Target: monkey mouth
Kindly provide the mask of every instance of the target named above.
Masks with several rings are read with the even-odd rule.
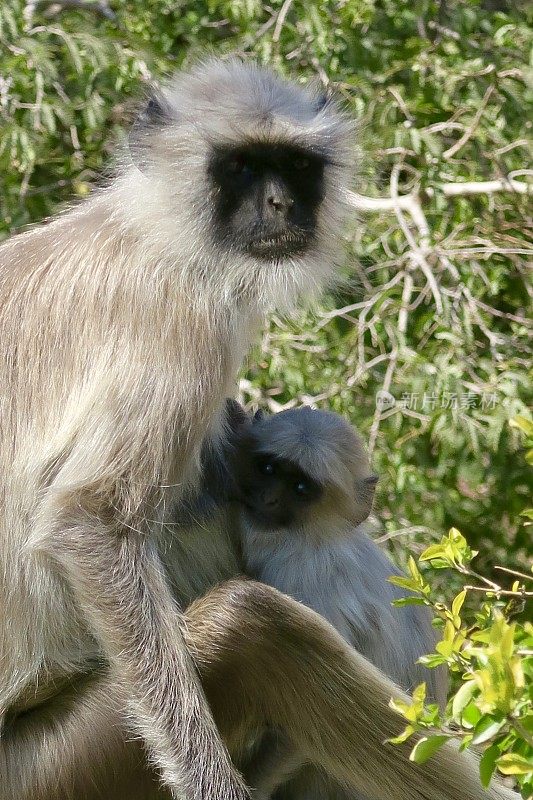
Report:
[[[290,525],[293,519],[291,514],[286,511],[270,511],[260,508],[241,497],[242,503],[246,509],[248,517],[253,520],[254,524],[257,528],[266,532],[270,532],[275,531]]]
[[[263,237],[252,240],[248,245],[248,250],[251,255],[267,260],[273,260],[303,253],[307,248],[309,240],[307,236],[302,233],[285,232],[285,233],[268,237]]]

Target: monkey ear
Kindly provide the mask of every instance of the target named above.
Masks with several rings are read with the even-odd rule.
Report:
[[[378,475],[372,475],[356,481],[355,492],[354,517],[353,523],[358,525],[367,519],[371,512],[373,504],[375,492],[375,488],[378,481]]]
[[[141,109],[131,127],[128,139],[129,147],[133,162],[142,171],[148,164],[146,155],[147,147],[147,134],[171,120],[171,113],[167,102],[164,96],[161,92],[154,90],[151,96]]]
[[[316,112],[318,113],[324,109],[327,104],[331,101],[332,95],[331,91],[327,90],[322,90],[319,94],[316,100],[315,105]]]
[[[261,409],[257,409],[254,414],[253,417],[253,423],[259,422],[263,420],[265,416],[264,411]]]
[[[249,421],[249,417],[244,409],[237,400],[230,398],[226,398],[225,403],[225,410],[227,422],[231,431],[235,432]]]

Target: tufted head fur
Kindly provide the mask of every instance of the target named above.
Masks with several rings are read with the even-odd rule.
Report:
[[[123,205],[130,221],[135,218],[142,233],[179,255],[183,271],[208,281],[222,302],[237,295],[257,304],[259,312],[274,307],[290,308],[299,295],[311,295],[331,280],[339,255],[339,237],[346,210],[346,189],[353,170],[353,126],[334,102],[275,75],[270,70],[232,58],[226,61],[211,59],[176,77],[151,98],[133,129],[129,144],[133,163],[126,167],[123,177]],[[257,205],[256,195],[251,196],[244,213],[244,203],[232,217],[231,201],[223,205],[229,179],[235,180],[235,171],[260,162],[261,170],[272,167],[272,159],[288,172],[295,163],[292,187],[305,203],[314,192],[315,206],[302,213],[289,230],[277,229],[279,251],[270,251],[271,235],[262,222],[254,218],[250,209]],[[305,169],[296,175],[302,160],[314,168],[318,178],[307,187]],[[141,191],[130,190],[140,182]]]
[[[331,520],[335,519],[340,527],[358,525],[370,515],[377,478],[372,472],[363,442],[352,426],[340,416],[331,412],[302,408],[285,411],[271,416],[258,416],[241,434],[241,446],[237,452],[236,466],[245,498],[255,498],[255,511],[270,522],[276,522],[283,527],[290,524],[297,527],[302,520],[325,533],[332,528]],[[322,520],[327,517],[328,526],[322,525]]]

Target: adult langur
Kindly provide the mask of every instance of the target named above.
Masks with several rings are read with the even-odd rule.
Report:
[[[394,686],[347,645],[319,616],[261,584],[239,582],[216,589],[183,617],[160,560],[169,536],[169,510],[197,480],[201,442],[207,435],[215,447],[223,440],[222,408],[244,354],[265,312],[278,303],[285,308],[327,283],[336,264],[352,133],[351,125],[334,105],[255,66],[212,60],[177,78],[149,102],[132,135],[132,158],[108,185],[71,211],[4,244],[0,250],[0,608],[0,797],[4,800],[121,800],[147,796],[134,770],[142,745],[171,797],[183,800],[242,800],[250,796],[229,755],[248,731],[266,723],[287,731],[299,748],[341,782],[363,784],[370,795],[441,800],[481,797],[472,763],[445,749],[428,769],[409,766],[400,750],[392,748],[383,771],[383,740],[399,723],[386,706]]]

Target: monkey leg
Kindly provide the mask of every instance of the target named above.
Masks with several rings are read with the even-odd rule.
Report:
[[[127,735],[122,711],[125,701],[114,678],[106,674],[95,673],[75,680],[58,695],[47,702],[16,717],[6,724],[0,735],[0,800],[171,800],[170,794],[160,788],[154,774],[148,767],[142,742]]]
[[[401,720],[387,707],[390,696],[402,694],[382,673],[349,647],[330,625],[312,611],[271,588],[251,581],[232,581],[211,591],[206,597],[192,605],[185,615],[187,642],[193,654],[219,729],[238,764],[249,743],[268,729],[276,728],[286,733],[306,760],[316,764],[339,782],[361,792],[370,800],[518,800],[518,795],[496,784],[488,794],[480,786],[476,759],[447,745],[423,766],[412,764],[407,757],[407,748],[384,745],[384,740],[401,728]],[[149,770],[141,743],[128,737],[123,713],[126,703],[122,689],[111,676],[94,674],[73,684],[57,698],[13,720],[0,735],[0,800],[169,800],[169,795],[158,788],[154,774]]]
[[[221,733],[234,757],[240,753],[250,733],[269,727],[283,731],[308,761],[314,763],[339,782],[356,790],[372,800],[498,800],[519,798],[514,792],[495,784],[488,793],[481,787],[476,759],[468,753],[461,754],[452,744],[443,747],[424,765],[414,764],[407,759],[411,744],[396,746],[385,744],[385,740],[401,730],[402,720],[387,706],[391,696],[405,696],[389,679],[348,645],[335,630],[316,613],[269,587],[255,582],[236,580],[219,586],[189,608],[186,615],[188,645],[196,661],[206,693]]]
[[[352,789],[347,789],[337,783],[321,769],[305,761],[298,749],[287,739],[275,731],[269,731],[252,750],[250,758],[244,761],[243,772],[247,784],[253,787],[261,787],[261,791],[253,796],[259,800],[310,800],[367,800],[363,795]]]

